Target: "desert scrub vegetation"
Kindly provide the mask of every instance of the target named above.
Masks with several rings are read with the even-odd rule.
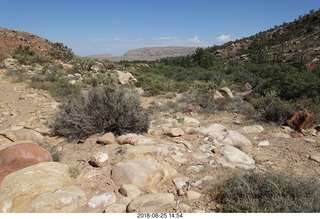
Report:
[[[6,71],[5,75],[13,81],[11,82],[22,82],[26,80],[28,78],[26,69],[20,68],[21,69],[17,69],[9,68],[10,69],[6,69]]]
[[[70,79],[67,76],[67,74],[61,65],[55,64],[50,64],[46,66],[45,65],[42,71],[37,73],[30,77],[30,79],[29,86],[36,89],[40,89],[47,90],[54,98],[61,99],[66,98],[69,96],[79,96],[81,92],[81,88],[79,84],[74,84],[70,83]]]
[[[243,213],[247,212],[252,213],[303,213],[320,212],[320,183],[315,179],[307,178],[309,179],[300,178],[283,174],[266,172],[264,173],[252,173],[239,174],[239,173],[234,175],[225,182],[214,188],[211,192],[215,201],[222,205],[221,210],[222,212]]]
[[[34,63],[38,63],[42,64],[46,63],[50,61],[49,58],[38,54],[32,50],[31,50],[29,46],[20,46],[13,52],[12,56],[13,58],[18,60],[20,64],[29,65]]]
[[[71,140],[85,138],[93,134],[105,132],[112,132],[117,135],[120,135],[126,133],[140,133],[147,132],[149,125],[149,117],[147,112],[143,110],[140,104],[139,97],[133,90],[122,88],[100,87],[89,91],[87,95],[84,94],[78,97],[67,98],[63,101],[59,111],[50,126],[54,135],[61,136]]]
[[[93,87],[95,87],[103,85],[111,85],[115,83],[112,77],[109,75],[105,73],[101,74],[101,73],[92,74],[88,73],[84,75],[82,82],[85,84],[89,85]]]
[[[71,48],[69,48],[62,43],[54,43],[50,51],[50,55],[54,58],[58,60],[65,61],[65,62],[70,61],[75,57],[74,53],[72,52]]]

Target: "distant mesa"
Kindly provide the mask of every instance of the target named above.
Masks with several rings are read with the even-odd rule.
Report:
[[[167,47],[145,47],[131,50],[127,51],[124,55],[120,56],[113,56],[108,54],[104,55],[96,55],[86,56],[90,58],[109,59],[113,61],[118,61],[125,60],[130,61],[139,60],[143,60],[152,61],[163,58],[170,57],[185,56],[193,54],[198,47],[184,47],[174,46],[171,46]]]
[[[99,55],[90,55],[85,57],[96,59],[105,59],[110,58],[113,56],[110,54],[103,54]]]

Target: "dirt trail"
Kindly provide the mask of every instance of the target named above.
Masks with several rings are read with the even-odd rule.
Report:
[[[47,119],[51,117],[56,109],[59,104],[44,91],[40,90],[36,90],[29,87],[24,83],[14,83],[9,80],[5,75],[5,70],[0,70],[0,130],[6,129],[13,125],[30,127],[36,129],[45,129],[46,127]]]

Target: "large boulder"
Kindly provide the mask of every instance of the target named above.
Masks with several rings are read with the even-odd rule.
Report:
[[[248,146],[252,146],[252,144],[250,140],[248,139],[243,135],[236,131],[230,130],[229,130],[226,132],[221,133],[221,135],[217,137],[217,141],[223,144],[232,146],[236,147],[240,149],[245,147]]]
[[[155,146],[151,145],[149,146],[136,146],[132,147],[132,146],[127,147],[126,154],[125,152],[125,157],[130,158],[154,156],[158,156],[162,155],[163,156],[167,156],[169,153],[169,151],[167,147],[159,146]]]
[[[23,128],[22,129],[10,130],[2,132],[1,134],[12,141],[26,140],[37,141],[35,142],[40,142],[44,140],[44,136],[42,135],[38,132],[31,129],[27,129]]]
[[[127,197],[134,198],[135,198],[141,195],[141,191],[135,186],[130,184],[124,184],[120,187],[119,192],[123,195]]]
[[[81,212],[82,207],[86,204],[86,196],[83,190],[76,186],[69,186],[64,188],[58,189],[53,192],[48,192],[41,195],[32,201],[28,207],[26,208],[26,212],[31,213],[36,213],[40,212],[47,213],[68,213]]]
[[[69,166],[65,164],[54,162],[43,162],[32,166],[30,166],[7,175],[0,184],[0,212],[7,213],[14,212],[18,213],[23,212],[81,212],[86,202],[86,197],[82,190],[71,186],[71,179],[68,172]]]
[[[111,177],[117,185],[130,184],[134,185],[140,188],[150,187],[151,188],[164,181],[174,176],[178,172],[172,168],[166,163],[162,164],[151,158],[136,158],[134,159],[117,163],[113,168]]]
[[[115,70],[114,73],[115,73],[115,77],[116,77],[119,84],[124,85],[129,84],[133,84],[138,81],[136,80],[138,79],[134,78],[134,77],[131,73],[124,71]]]
[[[185,135],[185,133],[182,129],[178,128],[170,128],[165,130],[165,135],[169,136],[170,137],[177,137]]]
[[[213,96],[214,100],[226,98],[217,90],[215,91]]]
[[[115,143],[116,141],[114,134],[111,132],[107,132],[109,133],[106,133],[102,136],[98,137],[97,142],[97,143],[102,144],[108,145],[109,144]]]
[[[157,193],[153,194],[147,194],[133,199],[128,206],[127,209],[128,212],[167,212],[168,210],[173,208],[175,203],[174,195],[171,193]]]
[[[254,125],[250,126],[246,126],[242,127],[239,131],[246,134],[255,133],[261,133],[265,130],[264,129],[261,125]]]
[[[224,97],[229,98],[233,98],[234,97],[231,90],[227,87],[222,87],[224,88],[220,88],[219,91]]]
[[[186,115],[183,119],[183,124],[189,127],[199,127],[200,125],[200,121],[198,119],[187,116]]]
[[[255,167],[255,161],[249,156],[240,150],[235,147],[227,145],[228,146],[224,146],[220,151],[220,155],[221,153],[231,165],[237,167],[245,169],[254,169]]]
[[[149,145],[154,143],[152,138],[146,137],[144,135],[140,135],[132,133],[130,133],[122,135],[117,138],[117,142],[122,145],[124,144],[137,145],[135,146],[142,145]]]
[[[35,143],[18,143],[10,146],[0,151],[0,183],[4,177],[11,173],[29,166],[42,162],[48,162],[53,161],[51,154],[45,149]]]
[[[208,136],[212,138],[216,138],[226,131],[227,129],[226,127],[220,124],[215,123],[213,124],[212,124],[208,127],[203,127],[195,128],[194,130],[200,133]]]
[[[100,213],[104,211],[104,210],[107,206],[112,204],[115,203],[116,199],[116,195],[113,193],[106,192],[102,192],[92,197],[85,206],[83,210],[83,212],[88,213]]]
[[[285,121],[285,125],[287,125],[289,126],[296,131],[301,132],[302,132],[303,129],[309,129],[313,127],[313,125],[314,117],[305,109],[295,113],[291,118]]]

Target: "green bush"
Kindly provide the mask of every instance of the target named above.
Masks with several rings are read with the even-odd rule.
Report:
[[[71,49],[72,48],[69,48],[62,43],[54,43],[52,46],[51,51],[50,49],[50,54],[53,58],[58,59],[62,61],[71,61],[75,56]]]
[[[255,108],[258,112],[261,118],[266,121],[269,122],[283,123],[288,116],[290,116],[295,110],[294,106],[291,102],[283,100],[273,91],[269,92],[265,95],[265,96],[253,99],[251,102]]]
[[[90,86],[96,87],[100,85],[109,85],[114,84],[114,80],[109,75],[105,74],[97,73],[98,74],[94,74],[90,73],[92,74],[86,74],[84,78],[83,76],[83,81],[81,81],[85,84],[92,85]]]
[[[69,78],[61,77],[59,78],[58,78],[56,82],[51,83],[51,84],[48,88],[49,93],[54,97],[59,98],[61,99],[70,97],[72,98],[80,95],[81,91],[81,89],[79,85],[75,84],[71,84],[68,79]]]
[[[149,120],[147,112],[144,111],[140,105],[138,96],[131,90],[120,89],[104,87],[100,87],[93,90],[88,93],[87,96],[83,95],[78,98],[67,98],[62,104],[59,111],[55,117],[53,123],[51,124],[51,128],[54,135],[66,137],[71,140],[85,138],[95,133],[112,132],[118,135],[126,133],[138,133],[147,132],[149,125]]]
[[[32,50],[31,50],[29,46],[20,46],[13,52],[12,56],[13,58],[18,60],[20,64],[29,65],[36,63],[38,63],[42,64],[48,62],[49,62],[49,58],[38,54]]]
[[[217,88],[217,85],[213,82],[212,81],[208,82],[199,81],[195,81],[190,89],[189,95],[186,97],[184,97],[188,104],[190,103],[194,105],[199,105],[205,113],[212,113],[217,110],[214,98],[214,93]]]
[[[8,68],[7,70],[6,68],[6,73],[5,73],[7,77],[8,77],[14,82],[22,82],[26,80],[27,80],[28,76],[26,71],[27,70],[22,68],[18,69]]]
[[[282,174],[264,173],[247,173],[243,175],[237,174],[211,191],[214,199],[222,205],[221,212],[228,212],[239,213],[243,212],[256,213],[294,213],[303,212],[307,213],[314,212],[320,212],[320,183],[314,179],[305,179]]]

